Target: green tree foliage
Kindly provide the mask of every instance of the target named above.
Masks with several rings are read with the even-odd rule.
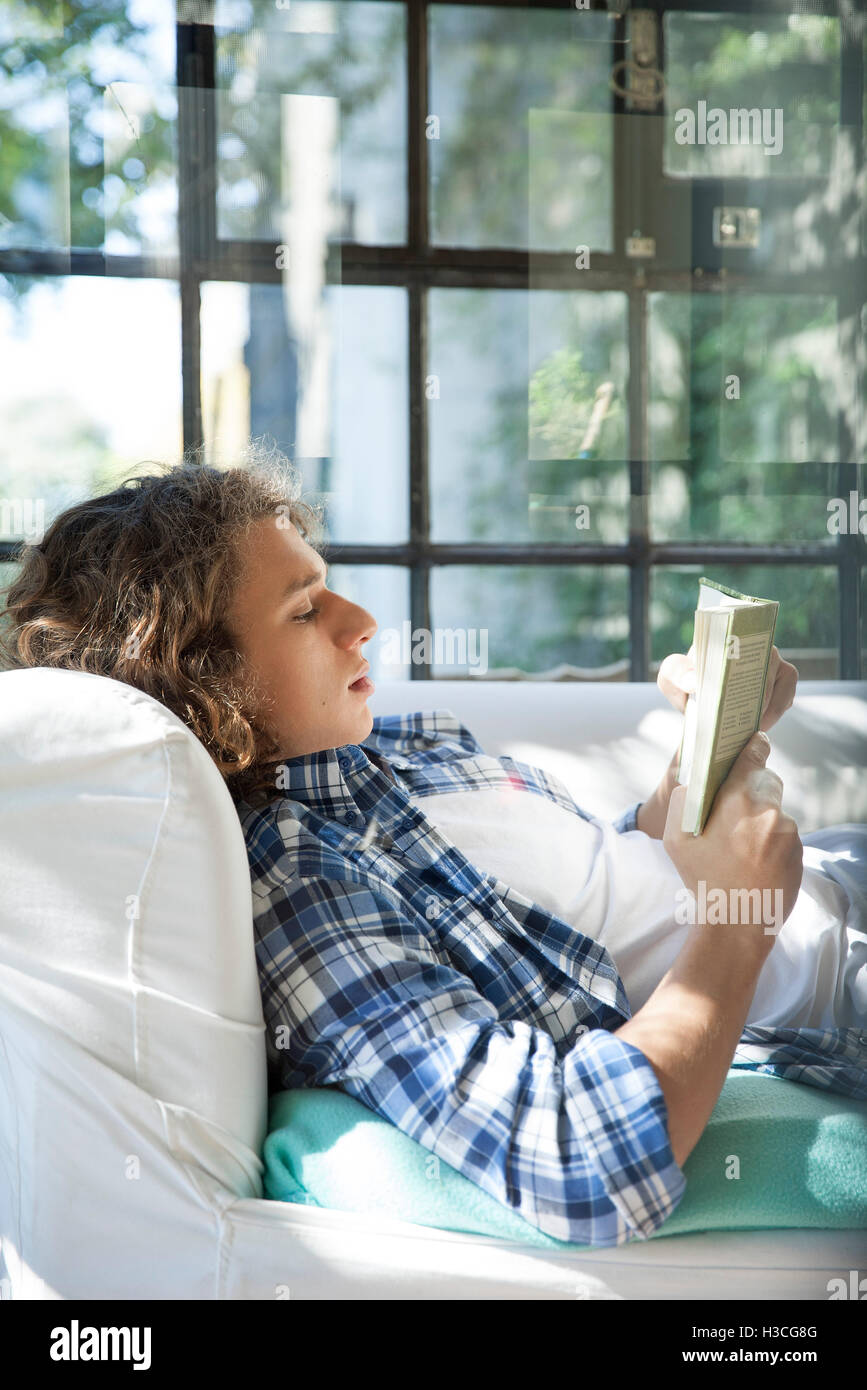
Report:
[[[102,113],[106,94],[122,108],[112,89],[115,82],[152,81],[148,61],[148,29],[133,22],[127,6],[114,0],[26,0],[4,0],[0,8],[0,210],[0,244],[40,249],[102,249],[107,212],[113,227],[128,237],[131,247],[138,250],[141,240],[137,202],[141,189],[160,175],[170,177],[176,173],[175,122],[171,114],[148,112],[135,126],[134,153],[126,174],[111,171],[105,178]],[[7,281],[6,294],[19,300],[33,284],[32,276],[21,275]],[[58,235],[68,230],[68,243]]]

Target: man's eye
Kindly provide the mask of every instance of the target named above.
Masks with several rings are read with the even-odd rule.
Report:
[[[306,622],[311,621],[314,616],[319,613],[320,609],[314,607],[304,613],[294,617],[293,621],[298,622]]]

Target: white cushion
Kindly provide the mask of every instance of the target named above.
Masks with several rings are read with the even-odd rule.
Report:
[[[543,766],[560,777],[584,810],[609,818],[647,796],[663,774],[680,739],[681,718],[653,683],[490,682],[472,678],[461,681],[406,681],[380,684],[367,702],[372,714],[405,712],[421,708],[451,708],[489,753]],[[773,747],[767,764],[784,782],[783,808],[795,818],[802,832],[848,821],[867,822],[867,681],[800,682],[795,704],[768,733]]]
[[[125,684],[86,673],[40,668],[0,674],[0,877],[13,888],[0,902],[0,965],[20,971],[26,984],[20,1000],[150,1095],[191,1109],[256,1145],[262,1136],[264,1029],[255,960],[251,950],[237,950],[242,928],[252,942],[252,901],[245,845],[232,801],[211,759],[183,722],[159,702]]]
[[[228,1199],[261,1197],[261,1147],[267,1124],[267,1085],[263,1017],[252,938],[252,897],[243,835],[230,797],[208,754],[186,726],[159,702],[123,683],[86,673],[39,668],[0,673],[0,1014],[5,1048],[0,1143],[4,1169],[2,1232],[26,1264],[65,1296],[105,1280],[118,1230],[135,1229],[119,1262],[132,1279],[144,1252],[160,1244],[175,1287],[213,1285],[215,1224],[195,1194],[200,1170]],[[205,1219],[204,1264],[190,1266],[189,1217]]]

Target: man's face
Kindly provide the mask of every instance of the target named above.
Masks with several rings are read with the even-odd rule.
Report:
[[[249,667],[258,675],[263,692],[274,703],[260,712],[260,719],[279,742],[281,756],[286,758],[363,741],[372,730],[373,720],[365,693],[348,688],[369,667],[361,649],[378,628],[370,613],[326,588],[324,561],[291,524],[277,516],[259,521],[249,532],[246,573],[227,616],[227,625]]]

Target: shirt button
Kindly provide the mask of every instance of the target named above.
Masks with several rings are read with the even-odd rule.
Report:
[[[351,766],[350,759],[344,756],[340,758],[339,763],[341,769],[345,771]]]

